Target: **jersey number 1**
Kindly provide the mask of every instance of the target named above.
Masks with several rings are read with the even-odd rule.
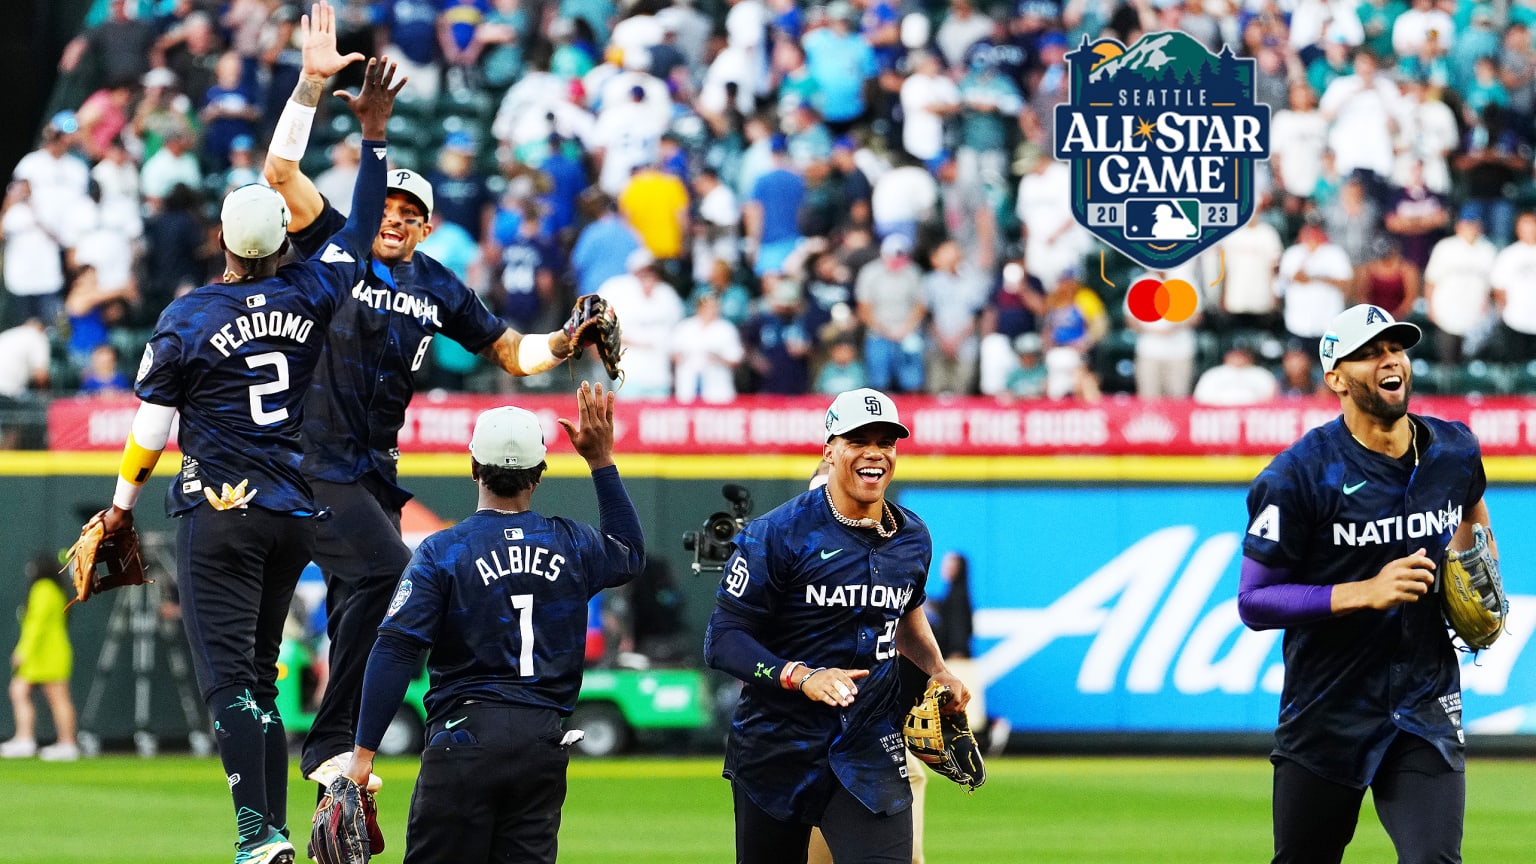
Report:
[[[533,657],[535,640],[532,621],[533,594],[510,595],[511,606],[518,612],[518,622],[520,638],[520,648],[518,662],[519,676],[524,677],[531,677],[535,674]]]

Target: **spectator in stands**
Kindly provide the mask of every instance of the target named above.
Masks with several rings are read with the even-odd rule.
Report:
[[[239,135],[229,143],[228,166],[222,173],[222,180],[215,186],[220,197],[241,186],[261,182],[261,173],[253,152],[254,142],[250,135]]]
[[[579,234],[571,253],[570,262],[577,284],[579,294],[596,293],[608,279],[627,273],[626,263],[634,251],[641,248],[640,240],[626,222],[619,217],[612,199],[596,188],[590,188],[581,194],[579,207],[589,221]]]
[[[1324,228],[1328,235],[1345,253],[1352,267],[1360,267],[1370,256],[1370,244],[1379,234],[1379,209],[1368,195],[1364,184],[1359,177],[1352,176],[1344,179],[1337,198],[1321,209]]]
[[[1506,125],[1503,107],[1490,103],[1478,114],[1465,118],[1469,125],[1465,138],[1465,149],[1454,161],[1463,178],[1465,187],[1463,209],[1471,208],[1496,246],[1506,245],[1513,237],[1514,205],[1505,194],[1505,190],[1527,172],[1530,163],[1520,152],[1519,137]]]
[[[486,89],[492,92],[502,91],[514,84],[523,71],[522,34],[528,31],[529,20],[520,0],[493,0],[481,24],[474,30],[474,41],[469,48],[479,52],[480,76]]]
[[[909,162],[890,169],[875,180],[871,198],[871,211],[875,231],[882,239],[894,235],[902,236],[911,247],[916,244],[920,226],[930,222],[937,216],[936,207],[938,203],[939,187],[929,169],[921,165]]]
[[[437,49],[437,19],[440,5],[434,0],[381,0],[376,3],[375,55],[386,55],[398,65],[407,82],[401,94],[402,101],[413,100],[431,102],[440,92],[442,69]]]
[[[1380,235],[1372,240],[1369,260],[1357,269],[1353,290],[1347,301],[1349,305],[1364,303],[1378,306],[1386,310],[1397,320],[1406,320],[1413,312],[1421,293],[1422,273],[1402,255],[1400,243],[1391,235]]]
[[[19,400],[33,390],[46,390],[50,381],[50,346],[42,318],[33,317],[16,326],[0,332],[0,397]]]
[[[261,117],[261,108],[255,96],[255,88],[247,85],[244,79],[244,60],[236,51],[226,51],[220,57],[215,69],[215,84],[206,91],[199,113],[199,118],[203,131],[203,157],[206,163],[215,173],[228,168],[230,147],[233,141],[242,136],[251,139],[257,132],[257,124]]]
[[[1315,365],[1315,353],[1299,346],[1292,346],[1285,351],[1281,358],[1280,395],[1286,398],[1302,398],[1333,395],[1323,385]]]
[[[1010,396],[1023,399],[1040,399],[1046,397],[1048,374],[1042,356],[1042,340],[1038,334],[1030,332],[1021,334],[1014,340],[1013,347],[1017,355],[1016,366],[1009,372],[1004,389],[998,395]]]
[[[1455,114],[1422,77],[1402,76],[1400,82],[1402,97],[1397,118],[1396,148],[1398,153],[1392,178],[1397,187],[1406,187],[1421,182],[1436,194],[1445,195],[1452,189],[1448,157],[1460,144],[1460,134]],[[1414,173],[1416,167],[1423,173],[1416,180]]]
[[[1310,220],[1302,227],[1295,244],[1286,249],[1280,259],[1277,285],[1282,304],[1285,329],[1292,337],[1314,344],[1320,339],[1333,319],[1345,308],[1345,293],[1352,287],[1354,274],[1347,255],[1343,249],[1329,240],[1320,220]]]
[[[1234,343],[1226,352],[1221,363],[1208,369],[1200,375],[1193,392],[1193,399],[1197,404],[1226,407],[1261,404],[1274,399],[1279,391],[1277,379],[1270,371],[1256,364],[1253,349],[1245,343]]]
[[[197,189],[185,184],[176,184],[164,198],[160,212],[149,217],[145,224],[145,279],[143,296],[145,311],[152,310],[155,316],[174,298],[207,282],[209,277],[210,245],[207,241],[207,228],[203,211],[203,199]]]
[[[326,201],[344,215],[350,213],[351,195],[359,167],[361,152],[361,134],[351,133],[328,149],[329,165],[315,177],[314,182],[317,189]]]
[[[927,316],[928,308],[920,271],[911,259],[911,243],[904,234],[892,233],[881,242],[879,259],[866,264],[859,272],[855,285],[858,318],[865,328],[864,357],[871,387],[886,392],[916,393],[922,390],[924,382],[924,340],[920,329]]]
[[[1188,397],[1194,384],[1196,344],[1195,329],[1200,322],[1201,313],[1197,310],[1192,316],[1176,323],[1163,317],[1151,322],[1143,321],[1128,312],[1123,316],[1127,326],[1135,334],[1134,357],[1134,375],[1137,398],[1147,400]],[[1193,261],[1175,269],[1150,271],[1131,278],[1132,285],[1147,278],[1162,282],[1179,279],[1196,286],[1201,284]]]
[[[617,208],[640,238],[642,245],[652,254],[663,277],[675,287],[688,286],[684,261],[685,239],[690,235],[689,218],[690,200],[688,190],[682,180],[662,169],[661,163],[654,162],[636,168],[618,197]]]
[[[1028,275],[1023,263],[1012,261],[1002,267],[1002,275],[989,300],[982,308],[980,325],[978,388],[982,395],[999,395],[1007,389],[1009,376],[1018,364],[1017,340],[1025,333],[1036,333],[1036,317],[1044,311],[1045,292],[1038,279]]]
[[[771,274],[763,278],[763,300],[760,309],[740,331],[757,393],[781,395],[795,395],[810,392],[809,364],[814,345],[814,335],[806,326],[803,314],[803,297],[800,283]]]
[[[1019,183],[1016,210],[1022,228],[1025,265],[1029,273],[1047,287],[1054,286],[1064,272],[1080,265],[1091,244],[1088,233],[1076,220],[1072,212],[1071,176],[1068,164],[1052,159],[1045,151],[1029,156],[1023,167],[1023,175]]]
[[[1490,281],[1497,250],[1483,233],[1480,209],[1465,204],[1458,216],[1453,234],[1436,243],[1424,273],[1424,296],[1429,320],[1434,325],[1435,353],[1440,362],[1457,363],[1466,359],[1467,337],[1482,334],[1490,306],[1491,285]]]
[[[814,390],[817,394],[834,396],[849,389],[857,389],[867,386],[867,377],[864,366],[860,358],[858,343],[850,338],[838,338],[827,344],[827,360],[822,365],[817,375]]]
[[[75,37],[64,48],[59,64],[60,71],[70,73],[82,68],[93,70],[98,78],[92,83],[115,81],[136,81],[148,71],[151,52],[157,35],[150,21],[129,16],[126,0],[108,0],[108,19]]]
[[[986,279],[976,267],[966,260],[960,244],[953,240],[945,240],[931,254],[932,271],[923,277],[925,304],[930,314],[926,351],[925,392],[936,395],[967,396],[976,392],[979,353],[978,318],[989,292]]]
[[[144,89],[136,107],[129,128],[140,144],[136,157],[141,164],[154,156],[161,148],[166,137],[172,133],[191,128],[196,119],[196,111],[190,99],[178,88],[176,74],[166,67],[158,67],[149,71],[142,80]]]
[[[477,242],[481,240],[496,210],[495,197],[475,163],[477,148],[474,137],[468,131],[456,130],[446,136],[444,145],[437,157],[435,170],[428,177],[434,194],[433,213],[442,215],[445,220],[461,227]]]
[[[128,113],[134,97],[136,78],[110,82],[103,88],[92,94],[75,113],[79,127],[78,141],[89,162],[94,163],[100,161],[127,126],[130,118]]]
[[[960,244],[962,258],[987,275],[995,273],[1002,239],[998,230],[994,199],[981,178],[975,175],[968,179],[960,170],[958,160],[947,152],[941,155],[936,173],[939,184],[939,198],[945,237]]]
[[[1394,154],[1390,131],[1395,124],[1401,97],[1397,88],[1386,76],[1379,74],[1379,61],[1369,50],[1359,49],[1354,57],[1354,73],[1334,81],[1322,95],[1319,108],[1330,124],[1329,147],[1334,154],[1336,171],[1341,175],[1348,175],[1356,171],[1369,172],[1364,179],[1374,198],[1383,179],[1391,176]],[[1432,0],[1417,0],[1424,4]]]
[[[1276,278],[1284,249],[1278,231],[1266,220],[1267,200],[1262,198],[1248,223],[1229,234],[1218,246],[1223,274],[1216,314],[1207,317],[1222,328],[1248,328],[1278,332],[1279,323]]]
[[[1499,311],[1503,331],[1500,335],[1504,358],[1522,361],[1536,359],[1536,213],[1525,211],[1516,220],[1516,241],[1499,252],[1495,259],[1490,279],[1493,301]]]
[[[820,113],[836,135],[846,134],[866,113],[865,95],[867,83],[878,74],[878,63],[873,49],[856,29],[857,11],[848,0],[833,0],[826,8],[826,26],[808,32],[802,41],[807,66],[820,96]]]
[[[712,292],[700,296],[693,315],[682,320],[672,334],[675,388],[675,399],[682,403],[690,403],[696,400],[716,404],[732,402],[736,397],[735,368],[744,359],[744,350],[737,327],[721,316],[720,301]]]
[[[1435,0],[1412,0],[1411,8],[1397,17],[1392,28],[1391,42],[1393,51],[1399,59],[1418,53],[1432,35],[1448,45],[1455,38],[1455,23],[1449,14],[1436,7]]]
[[[791,167],[788,160],[787,145],[782,136],[774,135],[771,142],[772,167],[754,182],[743,212],[743,222],[749,256],[754,257],[754,270],[759,276],[781,272],[785,261],[801,241],[798,229],[798,216],[805,194],[805,181]]]
[[[189,14],[160,39],[156,50],[164,56],[164,64],[175,75],[182,93],[200,102],[216,82],[216,69],[224,47],[212,17],[206,12],[198,10]]]
[[[281,4],[272,9],[260,37],[259,64],[265,79],[260,138],[264,141],[269,140],[288,98],[302,73],[302,51],[296,39],[297,25],[300,19],[300,12],[296,6]]]
[[[40,147],[24,156],[15,167],[12,178],[27,181],[26,189],[17,191],[27,203],[30,214],[35,221],[35,229],[46,233],[59,250],[66,254],[74,247],[76,214],[81,202],[87,198],[89,179],[89,165],[71,152],[78,137],[78,122],[73,112],[63,111],[52,116],[42,131]],[[50,289],[57,292],[62,286],[62,274],[58,283]],[[38,293],[29,287],[28,293]]]
[[[675,290],[661,279],[651,254],[643,248],[635,248],[626,258],[626,273],[607,280],[599,291],[612,305],[623,325],[625,389],[632,397],[643,399],[665,399],[673,396],[672,335],[684,317],[684,307]]]
[[[1451,212],[1445,198],[1427,187],[1424,164],[1421,159],[1410,162],[1406,182],[1397,191],[1384,220],[1386,229],[1400,239],[1404,258],[1421,271],[1427,264],[1434,245],[1444,234],[1451,221]]]
[[[0,222],[0,235],[4,241],[3,272],[9,319],[23,321],[36,318],[51,327],[56,325],[62,310],[64,280],[63,251],[57,239],[40,221],[28,180],[16,179],[8,185]]]
[[[1090,402],[1098,397],[1098,388],[1091,369],[1090,352],[1108,335],[1110,322],[1101,298],[1083,283],[1081,267],[1074,266],[1062,271],[1053,289],[1047,294],[1041,318],[1041,331],[1047,377],[1047,397],[1054,399],[1074,397]]]
[[[729,268],[734,267],[738,261],[740,238],[741,209],[730,187],[722,183],[717,172],[706,166],[699,171],[694,180],[694,187],[697,197],[697,220],[692,222],[692,270],[694,282],[708,280],[717,265],[723,263]]]
[[[139,186],[139,168],[128,152],[122,139],[118,138],[111,143],[98,163],[92,167],[90,176],[99,199],[98,203],[100,223],[135,241],[142,237],[144,228],[141,212],[141,196]]]
[[[92,350],[87,364],[81,373],[80,390],[81,394],[105,397],[127,395],[131,394],[131,383],[119,367],[117,351],[112,345],[103,343]]]
[[[1001,62],[987,46],[972,49],[968,70],[958,87],[960,99],[958,168],[961,181],[978,181],[993,194],[1005,194],[1007,172],[1007,150],[1011,121],[1023,108],[1022,95],[1012,79],[999,68]]]
[[[491,308],[513,328],[521,332],[535,332],[556,304],[557,279],[564,274],[564,261],[557,244],[541,230],[541,210],[534,201],[522,202],[516,219],[498,217],[493,240],[500,250],[500,276],[491,293]]]
[[[1310,199],[1316,189],[1328,138],[1328,121],[1318,109],[1316,92],[1307,82],[1297,81],[1290,85],[1287,108],[1276,113],[1271,122],[1271,153],[1270,168],[1275,174],[1279,192],[1292,199]]]
[[[934,169],[944,147],[946,119],[960,112],[960,93],[954,82],[944,72],[940,58],[931,52],[919,50],[907,55],[912,71],[900,86],[900,102],[903,116],[902,145],[908,155]],[[968,0],[954,0],[959,3],[969,8]]]
[[[151,214],[158,212],[165,197],[178,185],[201,190],[203,183],[202,169],[194,149],[196,143],[194,133],[188,128],[167,130],[163,147],[145,162],[140,173],[140,187],[145,199],[146,211]]]

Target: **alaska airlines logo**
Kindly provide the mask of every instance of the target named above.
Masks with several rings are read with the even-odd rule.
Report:
[[[1085,40],[1068,56],[1071,102],[1056,106],[1055,158],[1071,162],[1074,217],[1096,236],[1148,269],[1166,270],[1189,260],[1249,221],[1255,204],[1253,170],[1255,161],[1269,158],[1269,106],[1254,103],[1255,60],[1235,57],[1227,46],[1217,56],[1188,34],[1172,31],[1148,34],[1129,47],[1113,39]]]

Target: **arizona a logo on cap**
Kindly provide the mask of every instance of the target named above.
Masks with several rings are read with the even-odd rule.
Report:
[[[1235,57],[1228,46],[1216,55],[1184,32],[1170,31],[1146,34],[1129,48],[1115,39],[1085,40],[1068,55],[1070,102],[1056,106],[1055,158],[1070,162],[1073,213],[1077,221],[1102,240],[1148,269],[1166,270],[1186,262],[1248,222],[1255,206],[1253,163],[1269,156],[1269,106],[1254,103],[1256,60]]]

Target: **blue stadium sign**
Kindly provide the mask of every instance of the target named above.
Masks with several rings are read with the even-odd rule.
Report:
[[[1167,31],[1147,34],[1129,47],[1114,39],[1086,40],[1066,56],[1070,78],[1070,101],[1056,106],[1054,156],[1071,164],[1073,212],[1077,220],[1100,239],[1149,269],[1167,269],[1188,261],[1249,221],[1255,205],[1254,163],[1269,156],[1269,106],[1254,103],[1255,60],[1235,57],[1227,46],[1215,55],[1186,33]]]

